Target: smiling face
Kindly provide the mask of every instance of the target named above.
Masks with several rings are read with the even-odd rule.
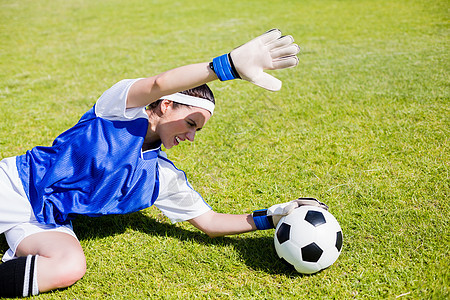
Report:
[[[165,148],[169,149],[183,141],[187,140],[192,142],[194,140],[196,132],[200,130],[204,126],[211,116],[211,113],[205,109],[197,107],[182,105],[177,105],[175,108],[172,101],[166,100],[162,100],[160,108],[161,115],[153,124],[153,129],[151,123],[149,130],[154,131],[154,138],[160,139]]]

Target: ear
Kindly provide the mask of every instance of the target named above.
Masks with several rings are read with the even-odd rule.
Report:
[[[165,112],[170,108],[168,107],[173,107],[173,102],[171,100],[163,99],[161,102],[160,107],[161,113],[163,114],[167,113]]]

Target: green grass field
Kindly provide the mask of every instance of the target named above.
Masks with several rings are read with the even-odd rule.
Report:
[[[223,238],[211,239],[186,223],[172,225],[157,209],[151,208],[135,214],[94,219],[80,218],[74,225],[87,258],[88,271],[83,279],[68,289],[40,295],[36,299],[350,299],[448,299],[450,294],[449,161],[450,104],[449,89],[449,1],[391,1],[312,0],[254,1],[176,1],[0,0],[0,158],[21,154],[36,145],[49,145],[58,134],[73,125],[95,102],[102,92],[121,79],[150,76],[184,64],[207,61],[274,27],[294,36],[302,50],[299,67],[272,73],[283,81],[283,90],[274,94],[242,81],[211,83],[217,99],[216,113],[192,145],[185,143],[168,151],[169,157],[186,172],[191,183],[217,212],[245,213],[302,196],[314,196],[327,203],[343,228],[344,244],[342,255],[332,267],[313,276],[302,276],[290,270],[277,258],[273,244],[273,230]],[[8,248],[2,235],[0,239],[0,253]]]

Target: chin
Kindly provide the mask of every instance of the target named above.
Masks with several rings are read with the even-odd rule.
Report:
[[[162,146],[163,145],[165,149],[171,149],[174,145],[172,143],[168,143],[162,142]]]

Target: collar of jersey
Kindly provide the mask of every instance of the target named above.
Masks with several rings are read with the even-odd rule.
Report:
[[[157,158],[159,153],[161,149],[160,145],[159,147],[158,147],[154,149],[147,150],[144,152],[142,152],[142,158],[145,160],[151,160]]]

